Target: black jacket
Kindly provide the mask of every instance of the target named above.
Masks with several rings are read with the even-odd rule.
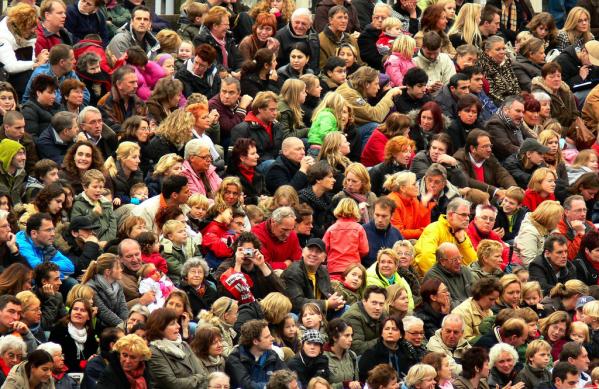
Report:
[[[276,189],[283,185],[290,185],[297,191],[298,191],[304,188],[308,185],[307,175],[299,170],[300,165],[290,160],[283,155],[279,155],[271,166],[266,175],[266,186],[270,193],[274,193]]]
[[[504,166],[516,181],[516,182],[521,188],[526,189],[531,177],[534,172],[539,166],[534,166],[530,169],[526,169],[522,164],[522,162],[518,154],[520,153],[515,153],[506,158],[503,164]]]
[[[133,185],[144,182],[143,173],[140,169],[134,172],[127,178],[125,175],[120,162],[116,161],[117,169],[117,176],[110,176],[114,190],[113,197],[121,199],[121,204],[127,204],[131,202],[130,194],[130,190]]]
[[[374,347],[366,350],[361,357],[358,364],[360,381],[364,382],[368,376],[369,371],[379,364],[390,364],[396,370],[400,377],[404,377],[412,366],[420,362],[426,352],[425,348],[417,349],[403,339],[400,339],[397,350],[393,351],[386,347],[380,338]]]
[[[183,84],[183,93],[186,98],[193,93],[201,93],[209,99],[218,94],[220,90],[221,81],[216,66],[212,66],[207,69],[203,77],[200,77],[194,74],[187,69],[187,62],[185,62],[175,75],[175,78],[180,80]],[[221,50],[217,50],[218,53]]]
[[[225,172],[225,176],[233,176],[238,177],[242,185],[244,195],[246,196],[243,204],[251,204],[255,205],[258,204],[259,196],[264,195],[268,195],[268,193],[264,176],[255,170],[254,173],[252,182],[249,182],[247,178],[242,174],[240,172],[238,168],[233,163],[229,163]]]
[[[250,320],[261,320],[265,318],[263,309],[258,301],[255,301],[250,303],[241,305],[239,306],[238,315],[237,319],[233,326],[233,328],[236,332],[239,338],[241,326]]]
[[[451,123],[445,132],[450,136],[452,143],[452,149],[457,150],[465,146],[467,135],[474,129],[480,128],[476,121],[471,125],[465,124],[459,117],[455,117],[457,118],[452,119]]]
[[[541,75],[541,70],[542,64],[537,64],[533,62],[529,59],[519,54],[518,54],[515,61],[513,63],[512,67],[518,79],[520,87],[523,91],[531,91],[531,83],[533,78]]]
[[[61,144],[56,141],[53,127],[49,126],[40,133],[36,143],[39,158],[41,159],[45,158],[50,159],[61,165],[68,149],[74,142],[69,142]]]
[[[377,196],[381,196],[382,194],[386,193],[383,188],[383,184],[387,175],[391,175],[395,173],[399,172],[403,170],[407,170],[407,167],[393,162],[383,162],[377,165],[376,165],[369,170],[369,172],[371,183],[371,191],[377,195]]]
[[[219,296],[219,295],[216,289],[210,285],[205,285],[205,292],[202,297],[195,288],[182,281],[180,289],[186,293],[189,299],[194,319],[198,315],[201,310],[210,310],[213,303]]]
[[[110,127],[106,123],[103,126],[100,140],[98,142],[92,141],[100,151],[105,159],[111,156],[114,156],[117,148],[119,144],[115,131]],[[119,127],[120,129],[120,122]]]
[[[435,333],[435,331],[441,328],[442,321],[445,316],[442,312],[435,311],[432,307],[428,302],[424,302],[414,310],[414,315],[419,318],[423,320],[424,324],[425,335],[426,339],[430,339]]]
[[[273,372],[286,368],[284,363],[273,350],[266,350],[266,356],[260,358],[260,365],[255,358],[245,347],[240,345],[233,349],[226,362],[225,371],[231,379],[231,387],[249,389],[261,388],[265,386]]]
[[[152,164],[156,164],[162,156],[171,153],[177,154],[183,157],[184,149],[179,150],[175,145],[160,135],[155,135],[150,141],[147,147],[148,156]]]
[[[307,388],[310,380],[315,377],[321,377],[328,381],[330,376],[329,365],[329,360],[325,355],[321,354],[313,358],[306,356],[304,352],[301,351],[288,362],[288,368],[296,373],[298,377],[298,380],[302,388]]]
[[[41,135],[42,131],[49,127],[51,123],[51,119],[54,114],[60,111],[60,106],[55,103],[51,108],[42,107],[35,99],[31,99],[23,104],[21,111],[25,120],[27,133],[33,136],[35,140]]]
[[[7,243],[0,243],[0,273],[6,268],[15,263],[20,263],[30,268],[29,262],[21,255],[19,251],[13,255],[6,244]]]
[[[320,72],[319,64],[320,50],[320,43],[318,33],[313,29],[309,30],[306,36],[299,36],[294,33],[289,22],[286,26],[278,30],[275,37],[280,43],[277,60],[278,66],[283,66],[289,64],[289,56],[292,49],[292,45],[298,42],[303,42],[307,44],[310,50],[310,59],[308,65],[311,70],[316,74]]]
[[[599,272],[586,260],[584,252],[579,254],[572,262],[576,270],[576,274],[578,279],[586,284],[590,286],[599,284]]]
[[[279,154],[283,140],[284,135],[278,122],[272,122],[272,141],[266,130],[257,122],[243,121],[231,129],[231,144],[234,144],[238,138],[252,138],[256,143],[257,152],[260,156],[260,163],[266,160],[274,160]]]
[[[431,101],[431,97],[427,93],[420,99],[415,99],[410,96],[406,91],[400,95],[396,95],[393,99],[395,106],[396,111],[402,113],[407,114],[413,111],[419,111],[424,104]]]
[[[316,300],[314,288],[312,283],[308,277],[303,259],[292,263],[283,273],[281,277],[285,284],[286,288],[285,293],[290,299],[293,305],[293,312],[299,312],[304,304],[311,302],[318,304],[322,312],[326,312],[326,299],[332,291],[331,286],[330,277],[326,268],[322,266],[318,268],[315,275],[316,279],[316,284],[321,296],[321,300]]]
[[[235,43],[234,38],[232,33],[228,32],[225,38],[225,48],[227,52],[228,63],[226,67],[229,70],[235,70],[239,69],[241,65],[242,57]],[[217,56],[216,60],[218,64],[224,65],[223,60],[223,56],[220,47],[206,26],[202,26],[198,35],[193,40],[194,47],[196,47],[200,44],[204,43],[208,44],[216,49]],[[213,96],[207,96],[209,100]]]
[[[411,164],[410,171],[416,174],[417,181],[423,178],[431,164],[433,163],[430,157],[428,150],[421,150],[414,157]],[[460,169],[459,164],[456,167],[443,164],[447,171],[448,179],[452,184],[459,188],[462,188],[468,186],[468,179],[464,171]],[[448,152],[448,156],[452,154]]]
[[[577,274],[576,269],[571,261],[566,261],[566,266],[562,269],[557,277],[555,271],[542,253],[530,263],[529,268],[530,280],[539,282],[544,295],[548,295],[550,290],[558,283],[564,283],[569,280],[577,278]]]
[[[382,31],[377,29],[370,24],[372,13],[374,6],[371,0],[359,0],[359,2],[352,2],[358,11],[358,17],[360,24],[365,26],[357,40],[361,58],[370,66],[380,71],[383,71],[383,57],[377,50],[376,43],[379,38]],[[372,5],[372,10],[370,11],[370,15],[364,15],[360,10],[362,3],[367,3],[368,5]],[[368,24],[361,24],[363,23],[362,19],[366,19]]]
[[[555,60],[562,68],[562,80],[566,82],[570,88],[587,81],[595,80],[599,79],[599,67],[595,66],[591,66],[589,74],[585,80],[580,77],[579,72],[582,63],[578,58],[574,46],[568,46],[563,50]],[[592,85],[587,88],[592,88]]]
[[[242,75],[240,83],[241,89],[241,94],[244,95],[256,96],[257,93],[261,91],[270,91],[276,94],[280,93],[280,85],[278,81],[274,81],[269,79],[264,80],[260,79],[257,73],[250,73]]]
[[[41,303],[40,308],[41,306],[42,315],[40,324],[42,329],[46,331],[50,331],[60,319],[67,315],[67,313],[61,293],[56,293],[52,295],[48,295],[42,292],[41,288],[36,286],[33,291],[40,301]]]
[[[526,214],[529,211],[527,207],[523,206],[517,210],[510,224],[508,216],[506,215],[501,207],[499,207],[494,227],[492,228],[503,228],[505,233],[503,240],[504,241],[509,243],[514,240],[518,233],[522,222]]]
[[[70,248],[62,253],[71,260],[75,266],[75,271],[74,276],[77,276],[83,273],[87,268],[92,260],[96,260],[102,253],[99,244],[95,242],[84,242],[82,247],[78,245],[75,238],[70,233],[70,229],[66,228],[62,233],[64,239]]]
[[[69,334],[67,328],[67,324],[59,323],[50,331],[49,341],[60,344],[62,348],[64,356],[64,361],[70,372],[82,372],[83,370],[81,362],[86,361],[93,355],[97,353],[98,343],[92,331],[88,331],[87,339],[85,343],[83,352],[80,354],[73,338]]]
[[[114,351],[109,354],[108,360],[108,364],[96,384],[96,389],[113,389],[117,388],[121,389],[132,388],[127,378],[119,360],[119,352]],[[154,387],[152,384],[151,379],[147,365],[146,366],[143,373],[147,386],[147,388],[150,389]]]
[[[299,191],[298,195],[300,202],[308,204],[314,210],[313,219],[313,228],[312,232],[315,237],[322,238],[327,228],[331,226],[334,222],[332,203],[332,195],[329,193],[325,193],[322,197],[318,198],[313,191],[311,186],[309,186]]]

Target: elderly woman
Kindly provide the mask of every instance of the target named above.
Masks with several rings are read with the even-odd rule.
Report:
[[[152,163],[156,163],[164,154],[173,153],[183,156],[183,150],[187,142],[192,139],[192,133],[195,122],[195,118],[191,113],[181,109],[177,109],[169,115],[159,126],[156,130],[156,135],[150,141],[147,148],[148,154]]]
[[[515,243],[520,255],[523,265],[527,266],[539,255],[543,253],[543,245],[546,238],[557,226],[563,216],[564,209],[559,202],[547,200],[540,204],[536,210],[527,214],[522,223],[518,234],[515,239]]]
[[[137,143],[125,141],[120,143],[116,151],[116,160],[112,156],[107,159],[104,166],[113,184],[107,186],[113,186],[113,204],[116,206],[131,203],[130,191],[132,186],[139,183],[143,183],[143,173],[140,169],[140,165],[141,161],[140,156],[141,148]]]
[[[55,387],[52,377],[53,358],[47,351],[41,350],[36,350],[29,354],[26,362],[22,362],[15,366],[10,372],[3,387],[8,388],[23,389],[27,388],[46,389],[54,389]]]
[[[490,370],[488,380],[489,387],[496,387],[497,385],[502,388],[514,381],[518,372],[515,368],[518,361],[518,353],[514,347],[506,343],[498,343],[489,350],[489,366]]]
[[[504,249],[504,245],[500,241],[488,239],[481,239],[478,243],[477,253],[478,261],[471,264],[470,266],[473,278],[473,283],[484,277],[490,277],[499,278],[503,274],[502,269],[503,261],[502,254]]]
[[[408,169],[411,157],[415,149],[414,142],[407,137],[403,136],[397,136],[390,139],[385,146],[385,158],[383,162],[371,168],[369,171],[371,181],[372,191],[377,195],[383,194],[383,184],[385,181],[387,176]]]
[[[182,265],[181,276],[182,280],[181,285],[181,289],[188,295],[190,302],[194,318],[197,317],[201,310],[209,310],[213,303],[218,297],[215,285],[206,279],[209,275],[209,269],[207,264],[203,259],[196,257],[188,260]]]
[[[31,332],[35,337],[38,343],[42,343],[47,341],[44,329],[41,324],[42,320],[41,300],[31,291],[25,290],[16,294],[17,299],[21,302],[22,311],[21,312],[21,321],[27,325]]]
[[[56,96],[55,92],[58,87],[57,81],[51,76],[44,74],[39,74],[32,80],[30,98],[23,105],[21,110],[25,119],[26,125],[26,131],[37,139],[43,130],[45,130],[51,123],[52,116],[60,110],[59,104],[56,103]]]
[[[149,316],[150,312],[146,306],[139,304],[134,304],[129,311],[129,315],[125,324],[125,333],[128,334],[132,333],[132,329],[138,324],[145,324]]]
[[[185,146],[185,161],[182,167],[182,175],[188,179],[189,190],[191,194],[199,193],[204,195],[209,198],[213,199],[222,181],[216,172],[216,168],[212,163],[212,157],[209,145],[200,139],[191,139]]]
[[[277,23],[276,16],[271,13],[261,12],[255,17],[255,21],[252,27],[252,33],[241,40],[239,44],[239,51],[243,60],[243,61],[253,60],[258,49],[267,48],[277,52],[280,45],[278,40],[273,37],[277,31]]]
[[[145,180],[145,182],[148,187],[150,197],[154,196],[161,193],[161,184],[164,178],[176,175],[181,175],[184,159],[179,155],[175,153],[170,153],[161,156],[159,160],[154,167],[153,172],[149,173]]]
[[[584,47],[585,43],[594,39],[593,35],[590,31],[590,14],[588,10],[578,6],[571,9],[568,13],[563,29],[559,30],[556,37],[558,50],[562,51],[571,45],[581,49]]]
[[[527,207],[530,211],[534,211],[539,205],[545,201],[552,200],[556,200],[555,193],[557,175],[555,171],[545,167],[541,167],[534,171],[528,183],[528,187],[525,192],[525,196],[522,205]]]
[[[412,120],[406,115],[395,112],[387,117],[384,123],[375,129],[363,148],[360,161],[367,167],[371,167],[384,161],[384,150],[388,140],[396,136],[403,135],[408,132]]]
[[[199,360],[186,342],[181,342],[180,326],[177,320],[177,315],[173,310],[166,308],[159,308],[151,313],[146,326],[146,336],[150,346],[151,356],[148,365],[152,379],[156,386],[165,389],[193,389],[205,386],[207,377],[202,368]]]
[[[229,163],[226,170],[227,175],[238,177],[243,187],[243,192],[245,196],[244,204],[258,204],[260,197],[268,194],[264,177],[261,173],[256,170],[258,164],[259,156],[257,152],[256,143],[252,138],[238,138],[233,146]]]
[[[183,83],[179,80],[166,77],[159,80],[154,87],[150,97],[146,102],[149,116],[159,124],[171,113],[179,107],[179,104],[183,90]]]
[[[408,293],[409,305],[409,309],[411,312],[414,308],[414,303],[410,286],[397,272],[397,270],[399,263],[399,256],[393,249],[386,248],[379,250],[377,256],[377,261],[367,269],[367,277],[366,282],[367,286],[374,285],[385,288],[391,285],[398,284],[403,285]]]
[[[517,77],[514,72],[510,58],[506,54],[505,43],[502,37],[495,35],[488,38],[484,43],[484,50],[480,55],[476,64],[482,69],[484,75],[490,84],[489,97],[491,97],[497,106],[508,96],[518,95],[521,91]]]
[[[523,43],[520,48],[513,66],[514,74],[515,72],[521,90],[530,92],[532,79],[541,75],[541,68],[545,63],[545,42],[541,39],[533,37]]]
[[[435,384],[439,371],[429,364],[420,363],[412,366],[409,370],[405,378],[404,384],[407,389],[432,389],[436,388]]]
[[[419,199],[419,190],[416,181],[416,176],[414,173],[405,171],[396,173],[386,179],[383,188],[390,192],[387,197],[394,201],[396,207],[391,219],[391,224],[400,230],[403,237],[407,239],[418,239],[424,229],[430,222],[431,209],[434,203],[429,201],[433,198],[429,193]]]
[[[129,334],[119,339],[113,346],[113,351],[109,354],[108,363],[97,383],[96,389],[132,388],[133,389],[146,387],[147,388],[153,387],[150,372],[146,364],[152,355],[150,350],[142,338],[134,334]]]
[[[223,349],[222,336],[220,331],[217,327],[211,326],[206,326],[198,329],[190,346],[193,351],[199,360],[201,369],[206,377],[211,373],[216,372],[224,372],[225,368],[225,359],[223,353]]]
[[[0,384],[4,384],[5,381],[11,369],[23,361],[23,357],[27,355],[27,347],[21,336],[13,335],[7,335],[0,338]]]
[[[199,314],[199,327],[208,326],[212,326],[218,328],[220,332],[223,351],[223,356],[228,356],[234,348],[234,342],[233,340],[237,335],[233,327],[238,317],[238,302],[228,297],[223,296],[217,299],[212,305],[209,310],[202,310]]]
[[[47,351],[52,357],[53,361],[52,372],[52,376],[54,379],[54,384],[57,389],[69,389],[76,388],[80,385],[68,374],[68,368],[65,366],[64,357],[61,345],[51,342],[47,342],[39,345],[37,349]]]
[[[214,115],[209,112],[208,100],[203,100],[196,103],[187,105],[185,109],[193,114],[195,121],[192,131],[194,139],[199,139],[208,144],[210,148],[210,152],[212,159],[214,165],[221,171],[224,167],[224,160],[219,160],[220,156],[211,138],[205,133],[215,124],[218,133],[219,130],[218,119],[218,114]]]
[[[531,95],[540,105],[538,112],[539,120],[538,124],[543,125],[552,119],[551,112],[551,99],[550,95],[543,91],[538,89],[533,91]],[[530,127],[530,121],[525,123]],[[525,114],[527,109],[525,106]],[[525,119],[526,121],[526,114]]]
[[[360,223],[366,223],[373,219],[374,203],[376,200],[376,195],[371,190],[370,177],[366,168],[360,163],[355,162],[347,166],[345,170],[343,182],[343,190],[336,194],[332,200],[334,207],[344,198],[350,198],[354,200],[360,209],[361,213]]]

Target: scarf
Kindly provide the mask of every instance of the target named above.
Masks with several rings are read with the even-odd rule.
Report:
[[[343,281],[343,286],[347,289],[353,292],[355,292],[360,288],[354,288],[351,286],[345,281]]]
[[[131,389],[147,389],[147,384],[144,375],[145,367],[145,363],[142,361],[139,366],[135,369],[130,371],[126,371],[124,372],[127,379],[131,386]]]
[[[326,199],[326,194],[321,197],[317,197],[313,191],[312,186],[308,186],[308,187],[300,191],[304,197],[305,196],[311,204],[308,204],[313,207],[314,211],[328,211],[330,207],[328,203],[326,202],[325,197]]]
[[[95,278],[97,282],[104,292],[109,296],[111,302],[112,301],[117,301],[119,286],[118,282],[109,283],[107,279],[102,275],[98,274]]]
[[[259,119],[253,112],[249,112],[246,116],[244,120],[244,121],[249,122],[253,122],[257,123],[262,127],[263,127],[269,136],[270,143],[271,142],[273,142],[272,123],[268,124]]]
[[[67,368],[66,364],[60,372],[52,372],[52,375],[56,383],[62,379],[67,372],[68,370],[68,366]]]
[[[77,329],[70,321],[67,326],[68,333],[75,342],[77,348],[78,354],[83,355],[84,346],[87,340],[88,333],[87,332],[87,328]]]
[[[5,376],[6,377],[7,377],[11,369],[4,361],[1,357],[0,359],[0,368]]]
[[[246,166],[242,163],[241,163],[238,168],[240,173],[249,183],[253,183],[253,181],[255,173],[255,168],[251,168]]]
[[[201,181],[204,186],[206,194],[206,197],[211,198],[213,198],[213,191],[207,176],[205,172],[202,172],[197,174]]]
[[[226,47],[226,38],[220,39],[216,38],[211,32],[211,35],[215,41],[220,47],[222,56],[222,64],[224,67],[228,69],[228,53]]]
[[[513,122],[511,118],[509,118],[501,109],[497,111],[497,113],[498,117],[507,125],[509,129],[511,129],[518,140],[518,145],[522,144],[523,140],[523,135],[521,129]]]
[[[501,25],[508,29],[508,30],[516,32],[517,30],[517,11],[515,1],[517,0],[512,0],[510,5],[508,7],[505,2],[502,2]]]
[[[203,297],[206,291],[206,287],[204,283],[202,283],[199,287],[195,289],[196,293],[201,297]]]
[[[164,339],[154,340],[149,344],[171,355],[180,359],[184,359],[186,355],[185,351],[181,348],[182,342],[181,334],[176,340],[172,341],[173,340]]]
[[[49,261],[51,261],[57,253],[57,249],[51,244],[40,248],[44,259],[44,262]]]

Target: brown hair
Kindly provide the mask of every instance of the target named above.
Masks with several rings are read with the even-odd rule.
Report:
[[[222,335],[219,329],[213,326],[206,326],[204,327],[200,327],[196,332],[190,346],[193,351],[199,358],[206,359],[209,357],[209,349],[212,344],[218,339],[222,339]]]
[[[166,327],[172,322],[177,320],[177,316],[175,312],[171,309],[167,308],[160,308],[153,311],[150,315],[146,323],[146,337],[149,343],[154,340],[158,340],[163,338],[163,333]]]

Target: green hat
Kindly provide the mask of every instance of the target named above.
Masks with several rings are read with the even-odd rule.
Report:
[[[10,139],[4,139],[0,141],[0,162],[2,163],[2,167],[5,172],[9,169],[12,160],[17,153],[22,149],[24,149],[24,146],[18,142]]]

